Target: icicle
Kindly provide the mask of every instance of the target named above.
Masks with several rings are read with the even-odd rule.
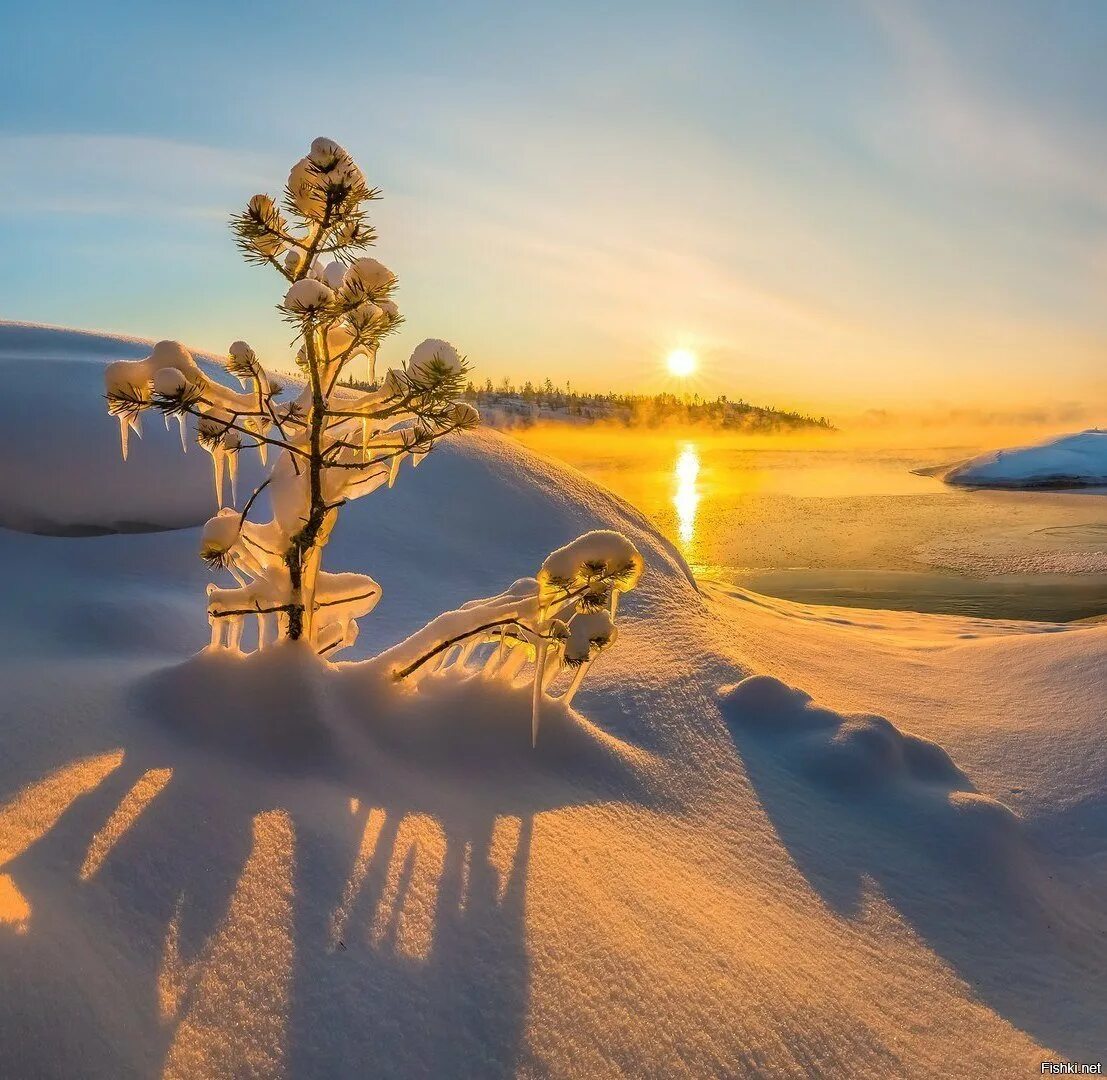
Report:
[[[578,668],[569,686],[560,699],[561,703],[566,707],[570,706],[572,701],[582,682],[585,674],[591,662],[586,660]]]
[[[388,487],[392,488],[396,479],[404,455],[398,452],[391,462],[388,480]]]
[[[231,506],[237,506],[237,469],[238,457],[237,453],[232,452],[227,455],[227,468],[230,480],[231,490]]]
[[[501,628],[499,635],[499,644],[491,650],[485,660],[482,670],[483,677],[494,678],[503,662],[506,650],[505,641],[505,629]]]
[[[225,450],[220,446],[216,446],[211,452],[213,467],[214,485],[217,505],[217,509],[222,509],[223,505],[223,478]]]
[[[119,415],[121,446],[122,458],[125,462],[128,457],[128,447],[130,427],[130,423],[126,416]]]
[[[170,430],[169,429],[169,417],[168,413],[163,413],[163,419],[166,431]]]
[[[455,666],[465,669],[471,656],[476,647],[481,643],[479,635],[473,635],[465,645],[461,648]]]
[[[313,548],[307,555],[303,564],[301,583],[301,595],[303,606],[303,632],[306,639],[311,642],[315,642],[314,630],[315,616],[315,599],[317,587],[318,569],[322,553],[319,548]]]
[[[264,466],[267,462],[267,454],[268,444],[259,437],[258,442],[258,447],[260,463]]]
[[[260,613],[256,615],[257,627],[257,650],[260,651],[264,649],[266,642],[267,615]]]
[[[343,633],[342,644],[343,649],[354,645],[359,635],[359,628],[356,620],[350,619],[345,625]]]
[[[612,591],[610,609],[610,613],[613,620],[616,616],[618,608],[619,598],[620,593],[618,588],[613,588]]]
[[[535,748],[540,721],[545,671],[545,661],[547,649],[547,642],[543,640],[538,644],[536,652],[534,678],[532,696],[532,748]]]
[[[209,615],[209,620],[211,627],[211,639],[209,648],[215,650],[221,648],[222,638],[222,629],[220,624],[220,620]]]
[[[363,455],[367,453],[369,445],[369,429],[368,418],[362,418],[361,422],[362,434],[362,451]]]
[[[495,678],[507,657],[507,626],[499,626],[499,643],[493,652],[488,656],[488,660],[484,667],[484,673],[490,678]]]
[[[184,414],[178,414],[177,419],[179,428],[180,440],[183,453],[187,453],[188,446],[186,436],[186,422]]]
[[[561,670],[562,666],[562,659],[561,654],[559,651],[552,662],[547,660],[543,682],[543,691],[546,692],[554,681]]]
[[[235,651],[239,651],[239,644],[242,630],[243,616],[227,616],[228,623],[227,644],[228,649]]]
[[[499,676],[507,682],[512,683],[527,660],[527,650],[525,646],[519,645],[514,648],[500,669]]]

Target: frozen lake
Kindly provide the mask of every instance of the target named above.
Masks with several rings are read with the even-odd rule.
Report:
[[[547,427],[515,433],[537,451],[561,458],[638,506],[676,543],[698,576],[735,582],[759,592],[802,602],[1024,619],[1072,620],[1107,613],[1107,504],[1102,493],[977,491],[951,487],[935,478],[912,472],[969,458],[987,447],[968,445],[924,448],[848,447],[835,435],[805,446],[714,435],[612,433]]]

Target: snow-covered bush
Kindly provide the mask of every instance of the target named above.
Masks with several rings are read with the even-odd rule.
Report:
[[[403,370],[390,370],[377,388],[356,393],[338,384],[344,369],[358,355],[369,358],[371,386],[378,345],[402,320],[393,298],[397,282],[391,271],[363,251],[376,240],[365,205],[377,196],[346,150],[330,139],[318,138],[291,170],[281,208],[268,194],[255,195],[232,222],[237,244],[249,261],[273,266],[288,282],[278,309],[295,330],[296,360],[305,380],[301,390],[285,401],[280,380],[264,369],[246,341],[230,345],[225,368],[242,386],[238,391],[208,376],[179,342],[160,341],[147,359],[110,363],[105,374],[108,409],[119,421],[124,459],[130,430],[140,434],[141,414],[152,408],[179,421],[184,448],[186,424],[191,417],[199,444],[212,456],[217,513],[203,528],[201,557],[235,577],[235,587],[208,587],[213,646],[238,647],[245,619],[257,618],[259,648],[277,636],[306,640],[323,654],[352,644],[357,632],[356,619],[368,613],[380,598],[379,586],[367,575],[325,573],[320,558],[343,504],[393,482],[405,457],[416,466],[444,434],[478,424],[476,409],[456,399],[465,381],[466,365],[452,344],[433,338],[416,347]],[[234,507],[237,455],[255,448],[264,464],[269,447],[277,452],[269,477],[238,510],[224,506],[224,474],[229,474]],[[264,488],[273,518],[261,523],[249,519]]]
[[[585,534],[546,557],[537,577],[519,579],[497,596],[469,602],[458,609],[442,614],[391,652],[396,679],[419,679],[433,671],[478,669],[486,676],[515,682],[527,664],[532,662],[532,744],[537,740],[542,698],[551,693],[560,674],[566,672],[568,682],[559,699],[569,706],[594,659],[617,640],[615,621],[620,594],[635,588],[643,570],[643,559],[630,540],[617,531],[597,530]]]

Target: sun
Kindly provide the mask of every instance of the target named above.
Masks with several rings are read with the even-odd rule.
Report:
[[[693,353],[685,349],[677,349],[669,354],[666,361],[667,369],[671,375],[682,378],[691,375],[697,368],[697,359]]]

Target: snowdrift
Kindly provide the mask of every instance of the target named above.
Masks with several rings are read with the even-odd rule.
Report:
[[[1030,446],[999,450],[987,453],[955,466],[943,474],[947,482],[964,486],[1027,489],[1057,489],[1107,486],[1107,431],[1091,429],[1079,433],[1061,436]]]
[[[129,462],[120,460],[118,426],[104,422],[103,366],[112,361],[147,356],[151,342],[0,321],[0,382],[14,390],[0,397],[0,526],[51,535],[94,535],[100,533],[154,531],[202,524],[216,509],[212,492],[210,458],[192,445],[184,456],[175,423],[171,432],[158,417],[148,416]],[[248,461],[242,479],[243,488],[257,482],[258,471],[253,461]]]
[[[443,444],[406,483],[347,507],[326,560],[374,576],[384,591],[347,664],[328,665],[285,647],[248,657],[196,655],[208,640],[198,530],[167,514],[158,484],[125,487],[127,506],[96,517],[96,498],[53,517],[29,516],[5,478],[0,501],[30,520],[117,528],[121,521],[179,525],[169,531],[52,537],[0,528],[0,555],[11,568],[0,613],[0,1076],[440,1076],[842,1076],[996,1072],[1037,1074],[1041,1059],[1097,1060],[1106,1041],[1107,750],[1102,735],[1107,627],[1024,624],[813,608],[693,583],[678,553],[634,510],[574,472],[488,432]],[[532,573],[549,550],[593,528],[617,528],[643,553],[647,572],[620,609],[620,634],[567,710],[552,702],[533,750],[526,690],[438,673],[406,688],[370,659],[444,612]],[[36,364],[15,365],[8,398],[30,402],[50,374],[127,355],[125,342],[40,329]],[[118,462],[117,432],[96,393],[54,435],[75,444],[57,457],[92,494]],[[143,468],[144,442],[107,487]],[[81,451],[94,426],[105,435],[101,449]],[[206,468],[196,487],[211,498]]]
[[[841,800],[864,805],[872,817],[886,824],[897,821],[910,841],[938,847],[940,854],[966,859],[975,869],[1013,871],[1009,880],[1017,887],[1028,883],[1028,868],[1017,816],[1001,801],[978,794],[941,745],[900,730],[883,716],[842,714],[815,705],[808,694],[767,675],[758,675],[719,690],[722,710],[733,732],[753,734],[758,749],[770,752],[781,766],[804,777]],[[746,750],[747,762],[755,752]]]

